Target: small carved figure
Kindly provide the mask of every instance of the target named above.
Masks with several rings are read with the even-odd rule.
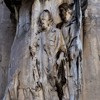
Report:
[[[42,62],[46,64],[43,65],[47,67],[44,68],[46,68],[50,71],[52,65],[53,67],[56,61],[56,56],[59,50],[65,51],[65,47],[63,37],[61,31],[54,26],[56,25],[54,25],[52,17],[49,11],[48,10],[44,10],[40,15],[39,19],[41,30],[41,36],[40,38],[42,39],[40,39],[43,50],[40,51],[43,51],[46,56],[47,56],[46,61],[44,61]],[[45,63],[49,62],[48,63],[48,64]]]
[[[40,62],[40,68],[42,73],[41,72],[42,76],[42,80],[46,79],[49,80],[50,84],[51,82],[51,85],[59,86],[56,84],[59,84],[63,81],[62,80],[57,83],[57,76],[58,72],[60,73],[58,74],[62,74],[58,76],[60,76],[60,78],[64,77],[65,81],[66,80],[63,74],[64,74],[64,71],[63,73],[60,71],[61,72],[57,71],[56,70],[59,70],[63,68],[57,68],[59,69],[55,68],[57,67],[57,60],[58,60],[60,56],[57,59],[57,55],[60,50],[62,52],[59,55],[65,52],[66,50],[66,48],[62,34],[60,30],[56,28],[56,26],[53,22],[52,16],[51,15],[49,11],[48,10],[44,10],[40,15],[39,17],[39,21],[40,29],[41,29],[39,35],[40,33],[40,54],[39,52],[40,56],[39,60]],[[61,88],[62,90],[63,85],[62,83],[61,86],[55,88],[58,88],[56,89]],[[42,74],[46,74],[47,75],[44,75]],[[61,59],[60,57],[61,61],[63,58]],[[56,83],[54,82],[56,81]],[[49,77],[46,77],[47,76]],[[56,77],[56,80],[55,79]]]
[[[74,52],[72,53],[74,54],[71,53],[70,55],[70,59],[74,59],[77,55],[75,53],[76,49],[80,49],[78,51],[82,49],[81,47],[81,43],[78,45],[78,42],[81,42],[80,39],[79,34],[76,29],[76,23],[77,25],[75,17],[74,10],[73,11],[74,5],[73,4],[67,5],[69,4],[65,3],[59,6],[60,16],[62,20],[62,22],[58,24],[57,25],[58,28],[62,29],[63,36],[66,44],[67,49],[71,52]],[[71,48],[74,48],[72,51]]]
[[[75,15],[74,6],[74,4],[70,4],[68,5],[67,3],[63,3],[63,4],[59,6],[59,10],[60,14],[59,14],[61,18],[62,22],[58,24],[57,23],[57,27],[61,29],[62,31],[62,32],[65,42],[68,53],[67,51],[68,56],[67,54],[69,62],[69,69],[68,74],[69,72],[68,78],[69,76],[68,82],[68,86],[69,90],[70,100],[74,100],[77,96],[77,92],[74,91],[78,90],[77,88],[80,81],[79,79],[80,77],[80,60],[77,60],[81,58],[80,57],[82,49],[81,41],[79,36],[80,35],[78,30],[77,32],[77,23]]]

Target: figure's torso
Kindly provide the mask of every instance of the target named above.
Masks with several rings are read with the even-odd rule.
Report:
[[[52,56],[55,51],[56,48],[58,44],[57,45],[58,42],[59,32],[56,32],[58,31],[54,28],[52,28],[48,33],[42,32],[42,38],[44,49],[47,51],[49,51],[49,55],[51,55]]]
[[[66,46],[69,46],[71,41],[72,41],[73,38],[77,36],[76,27],[76,21],[73,21],[73,22],[69,24],[67,23],[65,23],[63,24],[61,29],[62,31],[65,42]]]

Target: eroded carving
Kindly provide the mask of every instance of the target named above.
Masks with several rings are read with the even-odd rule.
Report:
[[[52,16],[51,15],[49,11],[48,10],[44,10],[40,15],[39,20],[39,24],[40,28],[39,33],[36,34],[40,36],[37,36],[39,41],[37,42],[38,44],[39,49],[40,47],[39,52],[39,57],[38,59],[40,63],[40,69],[39,67],[40,71],[40,77],[39,81],[41,82],[44,87],[46,85],[44,84],[48,81],[51,86],[55,87],[55,90],[57,87],[57,91],[60,87],[62,91],[63,84],[66,82],[63,83],[60,82],[62,82],[62,78],[60,81],[60,78],[64,77],[65,78],[62,74],[65,72],[61,72],[61,71],[63,67],[62,65],[62,67],[60,66],[62,62],[62,60],[64,57],[64,53],[66,52],[66,48],[62,34],[60,30],[56,28],[56,26],[53,22]],[[59,57],[56,56],[59,55]],[[66,81],[66,79],[64,80]],[[45,95],[47,95],[46,93]]]
[[[30,70],[32,72],[29,72],[31,79],[31,81],[32,89],[30,85],[29,88],[18,88],[21,83],[19,79],[20,76],[16,74],[15,80],[13,79],[11,83],[12,83],[10,87],[7,92],[6,96],[10,96],[7,98],[11,99],[11,94],[13,90],[12,98],[13,96],[15,100],[16,98],[19,100],[23,98],[26,100],[28,96],[29,98],[31,98],[35,100],[40,100],[40,98],[42,98],[41,100],[52,100],[50,99],[57,100],[78,100],[78,97],[81,83],[80,78],[81,78],[80,73],[81,73],[80,69],[81,69],[80,65],[81,61],[81,56],[82,48],[79,33],[76,29],[77,23],[74,10],[75,10],[74,4],[67,5],[69,4],[65,3],[59,6],[60,15],[62,22],[57,25],[57,29],[51,14],[49,10],[45,10],[40,14],[38,23],[39,25],[39,29],[37,33],[32,33],[34,34],[34,38],[32,42],[31,46],[27,47],[29,48],[29,55],[30,55],[32,59],[30,59],[30,66],[27,68],[31,67]],[[32,97],[30,97],[31,93]]]
[[[61,29],[62,31],[66,46],[68,53],[67,51],[68,61],[67,63],[69,63],[67,67],[68,67],[69,70],[67,70],[69,74],[68,76],[69,78],[68,77],[68,82],[69,94],[70,100],[74,100],[76,97],[76,100],[78,99],[78,92],[77,92],[79,89],[81,83],[80,82],[80,69],[81,71],[80,66],[81,58],[82,46],[80,38],[80,34],[77,30],[77,24],[75,15],[74,10],[74,6],[73,4],[69,4],[69,5],[66,3],[63,4],[59,6],[60,15],[62,22],[57,25],[57,27]]]

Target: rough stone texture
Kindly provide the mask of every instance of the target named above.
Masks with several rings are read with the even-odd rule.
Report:
[[[41,90],[39,93],[34,90],[34,86],[32,85],[34,82],[33,72],[32,67],[32,62],[31,64],[32,59],[30,56],[29,46],[32,45],[33,41],[34,41],[33,34],[30,34],[30,32],[31,31],[25,32],[30,29],[26,28],[30,22],[29,20],[29,16],[26,14],[28,13],[25,8],[24,6],[23,9],[20,13],[21,14],[19,26],[17,27],[21,34],[18,34],[19,33],[17,30],[18,37],[16,35],[16,38],[14,42],[13,41],[14,36],[13,27],[9,18],[10,15],[8,10],[2,2],[0,1],[0,26],[0,98],[1,96],[0,100],[2,100],[1,97],[2,99],[7,83],[7,78],[8,66],[10,67],[9,74],[9,83],[12,79],[12,75],[13,76],[13,80],[12,83],[11,83],[14,87],[15,89],[16,90],[12,89],[12,95],[16,97],[18,95],[19,95],[18,98],[20,100],[28,99],[26,100],[32,100],[33,97],[35,97],[34,100],[40,100],[39,96],[42,97],[42,93]],[[88,8],[86,12],[86,15],[84,29],[84,43],[83,62],[83,91],[82,100],[99,100],[100,98],[100,81],[99,76],[100,78],[100,72],[99,68],[100,64],[100,32],[100,12],[99,14],[100,6],[100,1],[98,0],[88,0],[89,2]],[[32,17],[32,26],[31,28],[38,26],[34,22],[34,20],[37,20],[37,17],[40,11],[41,7],[37,0],[37,1],[33,7],[38,6],[38,8],[34,10],[37,12],[31,11],[33,12]],[[13,42],[11,58],[10,62],[9,64],[9,59],[12,42]],[[61,4],[61,0],[57,1],[56,3],[52,3],[53,5],[56,4],[58,5]],[[55,12],[54,8],[50,8],[53,9],[53,16],[55,19],[57,15],[54,12]],[[59,17],[57,20],[53,20],[55,21],[55,23],[61,22],[60,21]],[[36,32],[37,29],[35,28],[34,30],[32,29],[32,32]],[[13,82],[17,83],[14,85],[12,84]],[[34,69],[34,73],[36,71],[35,67]],[[16,87],[20,89],[17,91]],[[46,7],[47,8],[49,8],[50,5]],[[26,32],[27,34],[22,34]],[[18,69],[16,72],[14,71],[17,69]],[[26,23],[25,25],[23,24]],[[16,93],[18,92],[19,94]],[[40,99],[43,100],[42,98]],[[15,72],[15,76],[14,74]],[[19,82],[20,80],[20,84]]]
[[[8,9],[5,5],[3,1],[1,0],[0,1],[0,100],[3,100],[1,99],[4,95],[5,89],[7,85],[7,80],[8,80],[7,78],[8,70],[10,55],[11,46],[13,41],[14,35],[15,34],[14,27],[11,22],[10,17],[10,13]]]
[[[68,37],[68,42],[66,42],[66,46],[65,46],[63,36],[66,33],[61,32],[61,30],[56,28],[56,24],[60,22],[60,18],[58,10],[59,5],[63,4],[63,0],[52,0],[48,1],[48,0],[41,2],[41,0],[39,1],[35,0],[34,3],[31,1],[23,1],[19,12],[18,11],[19,16],[17,24],[16,35],[11,50],[11,55],[8,72],[8,85],[6,89],[5,95],[3,99],[4,100],[41,100],[65,100],[70,98],[70,100],[79,99],[80,87],[81,83],[80,82],[80,68],[80,61],[79,57],[80,47],[81,42],[79,37],[80,33],[79,29],[77,30],[75,26],[77,25],[77,21],[76,20],[74,15],[74,17],[69,16],[72,17],[68,19],[68,22],[63,24],[64,26],[62,30],[65,28],[67,36],[64,38]],[[43,24],[38,21],[39,19],[40,14],[44,9],[48,9],[51,15],[54,20],[52,22],[56,23],[53,25],[52,23],[52,25],[48,23],[46,27],[47,29],[45,30],[42,25]],[[37,36],[36,34],[45,34],[42,39],[41,35],[39,38],[41,41],[40,40],[40,45],[35,45],[35,41],[37,43],[38,40],[36,40]],[[64,58],[64,54],[62,58],[60,52],[65,53],[67,58],[68,59]],[[66,49],[67,50],[62,50],[61,46],[62,47],[63,45]],[[46,24],[49,19],[51,24],[51,17],[47,20]],[[70,23],[72,25],[68,28],[67,25],[69,26]],[[38,50],[38,46],[39,48],[39,53]],[[38,58],[35,58],[36,55]],[[68,96],[65,95],[68,93]],[[60,55],[57,57],[55,56]],[[61,58],[61,61],[57,61],[60,60]],[[48,34],[48,36],[45,35]],[[35,52],[35,57],[34,55]],[[37,64],[40,63],[39,65]],[[39,62],[38,59],[39,58]]]
[[[100,76],[100,67],[99,69],[100,65],[100,11],[99,13],[100,9],[100,0],[89,0],[88,9],[87,7],[86,15],[86,19],[84,29],[85,27],[85,31],[84,46],[84,57],[83,55],[84,60],[82,61],[84,61],[83,70],[83,95],[84,93],[83,97],[83,100],[99,100],[100,98],[100,78],[99,80]]]

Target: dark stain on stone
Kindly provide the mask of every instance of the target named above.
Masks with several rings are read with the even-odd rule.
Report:
[[[98,55],[99,57],[99,62],[100,60],[100,55]]]

